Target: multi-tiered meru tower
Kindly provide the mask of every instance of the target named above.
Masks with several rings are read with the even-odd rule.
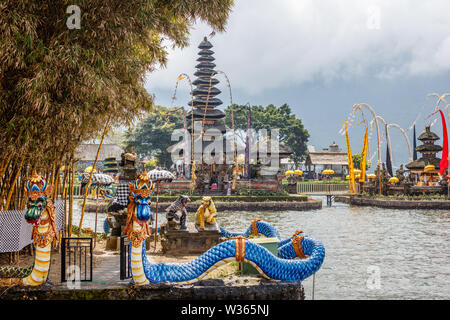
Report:
[[[195,87],[192,92],[193,100],[189,101],[189,106],[193,107],[191,112],[187,113],[188,130],[193,136],[193,140],[196,145],[201,141],[202,149],[194,148],[193,157],[197,164],[204,163],[205,149],[207,149],[209,144],[213,143],[219,132],[222,136],[226,131],[226,127],[222,119],[225,117],[225,113],[215,108],[223,103],[217,96],[222,92],[214,86],[220,82],[214,77],[218,73],[213,69],[217,66],[213,63],[215,59],[213,56],[214,52],[210,50],[213,46],[205,37],[198,47],[200,49],[199,53],[198,63],[196,66],[197,71],[193,74],[198,78],[192,83]],[[225,139],[223,139],[223,152],[225,152]],[[195,123],[194,130],[192,130],[193,120]],[[213,151],[210,156],[216,156]]]

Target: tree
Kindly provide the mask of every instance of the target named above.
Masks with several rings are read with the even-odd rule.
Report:
[[[13,181],[25,181],[19,172],[26,175],[33,167],[48,176],[70,161],[73,153],[82,141],[88,140],[102,132],[107,123],[111,127],[129,126],[136,118],[151,110],[154,98],[143,87],[147,75],[167,62],[167,47],[183,47],[188,44],[189,32],[197,19],[207,23],[216,31],[223,31],[234,0],[155,0],[151,1],[133,0],[95,0],[63,1],[47,0],[33,1],[5,0],[0,2],[0,127],[0,205],[4,200],[4,191],[14,186]],[[79,8],[80,29],[68,27],[74,11],[67,10],[73,3]]]
[[[169,167],[172,165],[171,155],[167,150],[168,147],[177,143],[177,141],[172,141],[171,136],[175,129],[183,128],[183,115],[181,109],[177,108],[167,108],[163,106],[155,106],[152,113],[138,124],[135,129],[131,130],[126,133],[126,142],[135,146],[136,151],[141,159],[145,157],[149,158],[153,157],[157,159],[157,163],[162,166]]]
[[[355,169],[361,169],[361,162],[362,154],[358,153],[352,155],[353,164]],[[370,168],[369,167],[367,163],[367,158],[366,160],[366,169]]]
[[[297,165],[306,158],[307,152],[307,142],[309,138],[309,133],[304,127],[301,120],[296,118],[295,114],[291,114],[291,109],[289,105],[285,104],[279,107],[270,104],[265,107],[261,106],[251,106],[251,128],[257,132],[262,129],[266,129],[269,136],[272,129],[279,129],[279,141],[294,150],[291,158]],[[236,131],[236,135],[244,144],[246,139],[247,119],[249,106],[245,105],[233,105],[234,120],[234,124]],[[227,107],[225,110],[226,115],[225,122],[227,126],[232,127],[231,108]],[[252,137],[253,141],[257,142],[261,137],[256,135]]]

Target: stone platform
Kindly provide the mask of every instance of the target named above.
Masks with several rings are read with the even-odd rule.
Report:
[[[160,235],[162,250],[163,253],[176,255],[197,254],[201,254],[222,241],[220,236],[221,232],[217,224],[211,225],[205,225],[205,230],[201,230],[193,223],[187,223],[187,230],[178,230],[168,229],[166,224],[161,225]]]

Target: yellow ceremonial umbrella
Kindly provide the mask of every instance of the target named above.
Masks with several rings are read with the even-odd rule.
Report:
[[[435,166],[433,165],[427,165],[426,167],[425,165],[424,172],[427,173],[435,171]]]
[[[335,173],[334,170],[330,169],[326,169],[322,171],[322,174],[327,175],[333,175]]]
[[[304,173],[299,169],[295,170],[294,173],[298,175],[302,175]]]
[[[346,177],[346,180],[350,180],[350,176],[348,174]]]
[[[92,166],[90,166],[88,167],[83,171],[86,172],[92,172],[90,171],[96,172],[95,168],[94,170]]]
[[[400,182],[398,181],[400,180],[396,177],[391,177],[389,180],[390,183],[393,184]]]
[[[353,172],[355,175],[358,174],[362,173],[361,172],[361,170],[359,169],[354,169]]]
[[[285,172],[285,175],[292,175],[296,173],[292,170],[289,170]]]
[[[376,177],[376,175],[374,174],[368,174],[367,177],[369,179],[375,179]]]

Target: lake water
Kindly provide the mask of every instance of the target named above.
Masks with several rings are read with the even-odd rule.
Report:
[[[218,212],[218,222],[229,231],[244,232],[255,218],[269,222],[277,228],[283,239],[291,236],[296,230],[301,229],[309,236],[322,241],[326,250],[326,257],[320,270],[316,273],[314,283],[314,299],[450,299],[450,212],[446,210],[396,210],[367,207],[354,207],[334,202],[332,207],[326,207],[326,199],[323,199],[324,207],[320,210],[304,211],[253,212]],[[312,299],[313,283],[313,276],[303,282],[307,299]],[[95,213],[86,213],[83,226],[94,227]],[[99,214],[97,230],[102,231],[105,214]],[[79,214],[77,209],[74,216],[75,225],[78,225]],[[158,217],[158,225],[165,221],[163,214]],[[195,214],[191,213],[188,220],[193,220]]]

